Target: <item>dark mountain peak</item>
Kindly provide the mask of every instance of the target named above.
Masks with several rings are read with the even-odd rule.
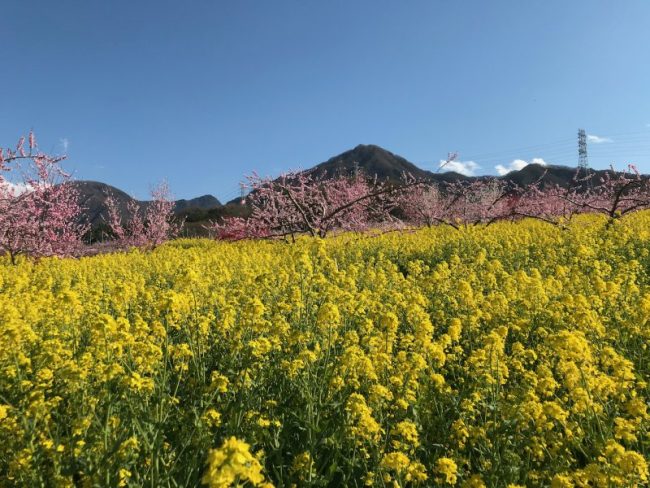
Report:
[[[378,145],[372,144],[359,144],[353,148],[331,159],[356,156],[366,159],[390,159],[406,161],[406,159]]]
[[[598,185],[608,170],[599,170],[590,168],[584,169],[558,165],[549,165],[529,164],[520,170],[511,172],[505,175],[500,177],[500,179],[511,182],[523,187],[533,183],[539,182],[543,188],[555,185],[566,188],[575,185],[582,186],[586,184],[593,185]]]
[[[542,177],[546,178],[549,174],[554,172],[549,167],[538,164],[529,164],[519,170],[514,170],[500,177],[503,180],[515,182],[523,186],[532,183]]]
[[[359,144],[347,152],[374,152],[385,153],[394,156],[393,153],[385,149],[380,146],[373,144]]]
[[[177,200],[175,203],[175,211],[178,212],[185,210],[194,208],[197,209],[209,209],[221,206],[221,203],[215,196],[208,194],[188,200],[184,199]]]
[[[351,174],[358,170],[362,170],[369,176],[396,181],[400,180],[405,172],[419,178],[431,177],[432,173],[419,168],[402,157],[374,144],[361,144],[330,159],[313,167],[313,172],[330,177],[337,174]]]
[[[112,194],[116,196],[116,198],[126,197],[131,198],[127,193],[111,185],[97,181],[87,180],[74,180],[71,184],[79,191],[83,194],[94,194],[96,193],[105,195]]]
[[[101,182],[84,180],[71,182],[78,192],[80,198],[79,203],[85,210],[85,216],[92,225],[96,225],[104,221],[106,217],[105,212],[105,205],[106,199],[111,195],[114,199],[120,212],[126,212],[128,203],[135,200],[125,192],[113,186]]]

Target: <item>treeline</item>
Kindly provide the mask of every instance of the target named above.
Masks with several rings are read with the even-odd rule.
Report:
[[[639,173],[633,165],[622,171],[611,170],[597,174],[585,169],[579,170],[567,186],[545,183],[543,174],[537,181],[521,184],[490,177],[437,183],[405,174],[400,182],[381,181],[363,174],[326,176],[307,171],[289,173],[275,179],[253,175],[248,178],[248,195],[240,202],[208,210],[188,209],[176,216],[169,186],[164,183],[152,190],[152,201],[144,207],[134,200],[121,209],[111,194],[106,200],[106,216],[101,226],[93,228],[84,221],[84,210],[79,202],[79,193],[61,166],[64,156],[52,156],[39,151],[34,134],[21,138],[15,148],[0,151],[0,253],[7,254],[14,263],[19,255],[40,256],[76,256],[135,247],[152,249],[170,239],[180,236],[209,236],[226,240],[253,239],[284,239],[290,241],[303,234],[323,238],[335,231],[361,231],[378,228],[397,229],[407,226],[445,225],[457,229],[473,225],[489,225],[495,221],[534,218],[559,226],[565,225],[575,214],[588,212],[606,214],[609,224],[629,212],[650,208],[650,180]]]
[[[304,172],[287,174],[276,179],[264,178],[254,175],[248,179],[250,192],[245,201],[251,214],[246,217],[228,217],[207,226],[214,236],[221,239],[272,238],[292,239],[301,234],[324,237],[334,230],[364,231],[370,228],[385,227],[446,225],[454,229],[477,224],[489,225],[495,221],[528,218],[539,219],[554,225],[563,225],[578,213],[604,213],[611,222],[632,211],[650,208],[650,180],[639,173],[632,164],[624,171],[607,170],[598,176],[588,169],[578,169],[568,185],[545,184],[543,175],[537,180],[523,186],[496,178],[435,183],[425,179],[418,179],[406,174],[399,184],[379,181],[360,174],[352,176],[343,175],[327,178]]]

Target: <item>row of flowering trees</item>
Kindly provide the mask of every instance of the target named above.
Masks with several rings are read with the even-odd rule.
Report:
[[[276,179],[262,178],[255,174],[248,178],[249,195],[241,202],[249,207],[251,213],[247,218],[236,217],[213,223],[208,228],[219,239],[266,238],[280,237],[293,239],[300,234],[324,237],[333,230],[359,231],[372,227],[397,222],[394,212],[398,206],[401,194],[419,182],[409,182],[396,186],[360,175],[350,176],[341,175],[327,178],[308,172],[295,172],[280,176]]]
[[[211,223],[207,228],[216,238],[234,240],[249,238],[283,238],[292,240],[300,234],[323,237],[334,231],[362,231],[369,228],[396,227],[404,224],[420,226],[443,224],[456,228],[507,219],[534,218],[560,225],[577,213],[594,212],[607,215],[610,222],[632,211],[650,208],[650,181],[630,165],[624,172],[608,171],[598,178],[591,172],[578,172],[569,186],[546,185],[543,177],[529,185],[518,186],[504,179],[488,178],[455,181],[438,184],[406,175],[399,184],[369,178],[361,173],[328,177],[307,171],[289,173],[275,179],[254,175],[248,178],[248,194],[243,202],[249,214],[246,218],[234,217]],[[27,138],[21,138],[14,149],[0,149],[0,254],[7,254],[13,263],[21,253],[35,257],[81,255],[90,252],[83,239],[91,227],[84,219],[84,210],[79,201],[79,191],[61,166],[64,156],[51,156],[39,151],[34,135],[30,133]],[[152,190],[152,201],[142,205],[133,199],[121,207],[112,194],[107,196],[105,219],[113,239],[107,249],[152,248],[179,234],[183,223],[174,218],[174,204],[167,183]]]
[[[46,256],[78,256],[93,251],[84,241],[91,226],[86,220],[78,188],[61,165],[66,156],[51,156],[39,150],[34,134],[32,132],[26,137],[21,137],[14,148],[0,148],[0,255],[7,254],[13,264],[20,255],[28,255],[36,258]],[[174,221],[173,204],[167,184],[162,184],[152,191],[152,200],[143,208],[133,200],[122,213],[111,195],[107,200],[107,223],[113,238],[110,249],[123,249],[131,247],[143,247],[152,248],[179,233],[182,223]]]
[[[513,217],[528,217],[540,219],[555,224],[569,220],[577,213],[599,213],[608,217],[610,223],[614,220],[631,212],[650,208],[650,179],[640,173],[634,165],[630,164],[624,171],[616,171],[612,168],[597,179],[590,171],[578,171],[568,188],[554,185],[544,189],[541,180],[524,187],[516,187],[514,193],[516,197],[511,213]]]
[[[505,179],[487,178],[439,183],[416,179],[406,174],[400,184],[376,181],[359,175],[327,178],[308,172],[293,172],[276,179],[264,178],[254,175],[248,179],[249,194],[243,202],[250,208],[250,216],[246,218],[229,218],[208,227],[217,238],[226,239],[294,237],[300,233],[323,237],[333,230],[360,230],[404,223],[417,226],[448,225],[457,229],[463,226],[482,224],[488,225],[498,220],[528,218],[534,218],[558,225],[571,219],[575,214],[588,212],[605,214],[612,221],[632,211],[650,208],[650,179],[641,175],[631,164],[625,171],[618,172],[612,169],[597,178],[593,172],[579,170],[568,186],[545,185],[544,177],[528,185],[519,186]]]

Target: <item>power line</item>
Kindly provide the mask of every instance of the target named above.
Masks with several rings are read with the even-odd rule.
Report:
[[[510,154],[518,152],[537,150],[542,150],[551,147],[567,147],[571,146],[575,143],[568,139],[563,141],[527,146],[488,153],[478,153],[463,156],[463,159],[469,160],[478,159],[484,159],[487,157],[497,157],[506,154]]]
[[[463,155],[463,160],[480,160],[484,161],[488,160],[515,158],[521,158],[521,152],[546,152],[550,150],[572,149],[575,148],[575,139],[571,138],[567,138],[541,144],[523,146],[497,151],[478,153]],[[645,131],[625,132],[608,135],[607,139],[612,140],[602,143],[608,145],[630,142],[641,142],[650,141],[650,130]],[[428,164],[437,164],[439,161],[426,160],[421,162]]]

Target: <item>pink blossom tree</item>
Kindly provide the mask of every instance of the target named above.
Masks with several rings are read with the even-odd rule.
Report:
[[[524,188],[518,188],[518,200],[515,211],[516,216],[536,218],[556,225],[569,220],[578,213],[598,213],[606,215],[610,223],[624,215],[634,211],[650,208],[650,179],[641,175],[633,164],[624,171],[616,171],[612,168],[604,173],[600,178],[596,178],[595,173],[589,172],[581,175],[581,170],[577,171],[571,183],[565,188],[558,185],[542,188],[542,179]]]
[[[539,181],[524,187],[517,187],[513,197],[515,202],[512,214],[513,218],[534,218],[555,225],[560,225],[571,220],[573,216],[580,212],[581,206],[576,203],[584,198],[573,184],[566,188],[556,184],[543,188]]]
[[[631,212],[650,208],[650,179],[641,175],[633,164],[629,164],[625,171],[617,171],[612,167],[601,176],[595,185],[590,183],[580,195],[569,195],[566,200],[571,204],[576,206],[585,212],[592,212],[604,214],[611,220],[617,219]]]
[[[143,205],[132,199],[127,203],[124,216],[113,195],[108,195],[105,202],[107,214],[106,221],[115,238],[114,244],[120,248],[138,247],[152,249],[169,240],[179,235],[183,225],[174,215],[174,204],[168,184],[164,182],[151,190],[152,200]]]
[[[420,225],[445,224],[457,229],[467,225],[475,225],[480,223],[489,224],[499,219],[507,218],[510,214],[512,202],[508,195],[508,189],[505,183],[496,179],[481,179],[483,180],[466,181],[462,180],[448,183],[421,182],[411,186],[400,195],[400,205],[408,221]]]
[[[228,239],[281,237],[295,239],[296,235],[303,234],[324,237],[334,230],[362,230],[373,224],[383,223],[395,220],[391,212],[396,207],[398,194],[402,187],[375,180],[371,180],[360,174],[353,176],[340,175],[329,178],[309,172],[291,172],[276,179],[262,178],[255,174],[249,178],[247,187],[250,191],[244,202],[251,209],[251,215],[247,219],[237,218],[229,218],[219,223],[213,223],[209,228],[217,238]]]
[[[450,220],[465,225],[488,224],[507,217],[510,211],[508,196],[508,188],[506,182],[493,178],[488,178],[471,181],[458,181],[445,185],[444,190],[448,201],[447,206]]]
[[[424,226],[431,227],[437,224],[441,224],[456,225],[449,218],[448,200],[445,195],[441,192],[439,185],[432,183],[422,183],[424,184],[414,186],[400,195],[399,205],[402,210],[407,221],[418,226]]]
[[[12,263],[16,263],[16,257],[22,254],[34,257],[74,255],[82,250],[82,238],[90,227],[82,222],[82,209],[79,203],[79,194],[71,180],[71,175],[65,172],[60,165],[65,156],[51,156],[39,151],[34,134],[30,132],[28,139],[21,137],[15,149],[0,149],[0,251],[9,255]]]

